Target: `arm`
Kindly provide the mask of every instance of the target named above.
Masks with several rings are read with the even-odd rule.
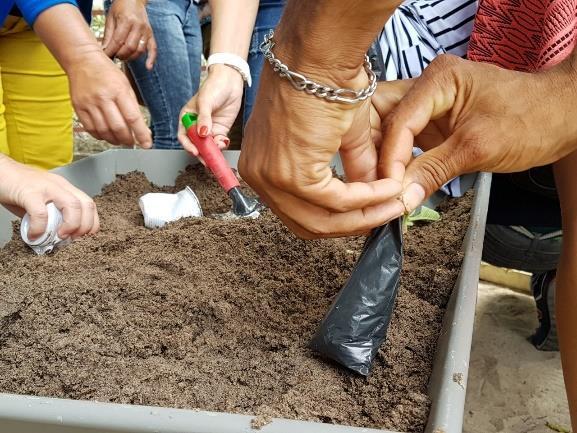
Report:
[[[77,2],[74,0],[17,0],[14,2],[16,4],[24,17],[27,23],[33,26],[36,20],[41,13],[50,8],[57,5],[62,4],[69,4],[77,6]]]
[[[77,8],[69,4],[59,4],[40,13],[34,23],[34,30],[56,58],[69,77],[72,102],[79,117],[86,129],[94,136],[116,144],[133,145],[135,140],[143,147],[147,148],[152,146],[151,134],[141,114],[133,91],[124,75],[103,52]]]
[[[75,238],[82,235],[96,233],[99,228],[99,220],[95,205],[92,199],[58,175],[32,168],[16,162],[4,155],[0,154],[0,203],[21,217],[27,212],[31,219],[29,236],[32,240],[44,233],[48,220],[46,203],[53,202],[63,214],[63,223],[59,230],[59,236],[63,239],[70,237]]]
[[[199,114],[198,125],[198,133],[202,136],[212,134],[221,148],[226,147],[229,143],[227,135],[239,112],[241,105],[244,85],[243,80],[239,72],[228,66],[221,64],[216,64],[209,67],[208,76],[199,91],[183,108],[180,114],[181,118],[186,112],[195,112]],[[217,0],[211,0],[210,5],[212,10],[211,53],[228,53],[235,54],[246,60],[259,3],[258,0],[243,1]],[[197,149],[189,140],[181,124],[179,130],[179,139],[185,149],[197,156]]]
[[[293,88],[289,82],[273,72],[270,64],[265,64],[255,107],[245,132],[239,168],[242,176],[292,230],[302,237],[323,237],[362,233],[403,214],[404,208],[396,198],[401,190],[402,171],[394,172],[391,179],[377,180],[377,154],[370,130],[371,105],[369,99],[352,105],[329,102]],[[289,0],[280,23],[275,32],[274,54],[292,70],[304,74],[306,77],[333,87],[357,89],[367,88],[369,80],[363,66],[364,56],[372,41],[401,1],[394,0],[375,1],[307,0]],[[330,163],[335,153],[340,153],[348,183],[333,178]]]
[[[557,323],[563,369],[569,406],[572,422],[573,431],[577,431],[577,316],[575,312],[577,308],[577,190],[575,186],[577,182],[577,153],[575,152],[555,164],[555,177],[561,206],[563,229],[563,238],[562,253],[557,273],[555,300],[557,317]]]
[[[212,13],[211,44],[210,50],[211,54],[216,53],[223,52],[236,54],[245,59],[247,58],[252,33],[259,4],[259,0],[252,0],[240,2],[231,2],[228,0],[210,0],[209,3],[211,7]]]
[[[529,74],[511,71],[488,65],[445,56],[436,59],[413,85],[385,122],[382,159],[397,158],[408,163],[404,184],[419,188],[428,195],[454,176],[473,171],[514,172],[553,163],[561,207],[563,226],[563,249],[557,274],[556,291],[556,306],[562,363],[573,429],[577,429],[577,267],[577,151],[577,50],[567,60],[548,71]],[[403,196],[411,208],[417,206],[422,199],[406,188]],[[409,164],[411,150],[415,141],[426,152]],[[386,94],[389,83],[385,83],[383,89]]]

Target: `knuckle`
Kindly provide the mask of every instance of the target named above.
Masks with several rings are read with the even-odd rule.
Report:
[[[91,199],[85,199],[83,203],[83,205],[86,209],[90,211],[94,211],[96,209],[96,205],[94,201]]]
[[[294,184],[294,180],[292,176],[290,176],[285,173],[280,173],[264,173],[265,180],[273,186],[279,189],[284,191],[289,190],[298,190],[299,188]]]
[[[456,154],[456,158],[458,158],[460,163],[463,165],[469,162],[475,165],[482,165],[488,157],[488,146],[486,146],[486,131],[484,132],[479,128],[473,125],[467,132],[467,134],[462,137],[460,141],[461,145],[459,150]]]
[[[456,56],[449,54],[443,54],[438,56],[437,56],[425,70],[431,69],[431,71],[436,72],[437,70],[444,71],[452,69],[459,64],[460,59]]]
[[[133,112],[129,112],[124,116],[125,120],[130,124],[133,124],[139,121],[141,118],[139,114]]]
[[[82,204],[81,200],[75,197],[71,197],[66,201],[65,206],[66,207],[73,210],[78,210],[82,209]]]
[[[449,168],[446,161],[436,156],[431,156],[427,159],[427,163],[423,165],[423,169],[427,176],[428,181],[430,182],[432,187],[431,190],[435,190],[439,187],[447,182],[451,177]]]
[[[45,208],[41,208],[30,211],[29,214],[32,218],[44,221],[44,220],[48,220],[48,212],[46,208],[44,207]]]
[[[124,132],[125,128],[125,124],[124,126],[121,122],[112,122],[110,126],[110,129],[115,133],[117,133]]]

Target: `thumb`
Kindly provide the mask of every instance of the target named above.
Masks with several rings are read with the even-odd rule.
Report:
[[[147,48],[147,53],[146,66],[147,70],[151,71],[155,63],[157,56],[157,44],[155,40],[154,35],[151,35],[148,41]]]
[[[45,201],[42,196],[34,194],[35,195],[28,195],[24,201],[23,205],[30,219],[28,235],[28,238],[32,240],[36,239],[44,233],[46,229],[48,221],[48,212]]]
[[[406,169],[404,182],[405,188],[404,187],[403,197],[405,205],[411,211],[418,207],[424,199],[432,194],[453,178],[468,171],[470,167],[464,155],[458,139],[452,134],[445,142],[413,159]]]
[[[414,81],[398,104],[385,119],[382,129],[383,140],[380,150],[380,156],[378,168],[379,178],[392,178],[397,179],[403,176],[405,166],[409,163],[416,137],[429,125],[430,121],[446,115],[451,111],[456,101],[457,89],[453,76],[441,68],[432,65],[425,70],[422,76]],[[401,92],[407,88],[402,88],[396,89]]]
[[[209,101],[209,98],[204,97],[200,92],[197,101],[198,117],[198,121],[197,130],[200,137],[205,137],[212,133],[212,105]]]

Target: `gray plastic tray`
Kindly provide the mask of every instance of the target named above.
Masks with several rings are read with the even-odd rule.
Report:
[[[6,394],[0,394],[0,433],[105,433],[136,432],[181,433],[234,433],[255,431],[250,428],[251,416],[201,411],[117,404]],[[433,402],[425,433],[460,433],[462,428],[466,388],[480,264],[490,184],[490,175],[481,174],[475,183],[476,191],[469,230],[464,241],[465,258],[445,315],[429,389],[429,394]],[[183,151],[112,150],[79,161],[55,171],[92,196],[98,194],[103,186],[113,181],[116,175],[136,170],[144,172],[149,180],[159,185],[173,185],[178,173],[188,165],[196,162]],[[380,430],[331,425],[311,422],[277,419],[260,430],[265,433],[385,433]],[[11,239],[13,215],[0,207],[0,247]],[[238,152],[228,151],[224,153],[233,167],[238,163]],[[341,169],[337,160],[336,169]]]

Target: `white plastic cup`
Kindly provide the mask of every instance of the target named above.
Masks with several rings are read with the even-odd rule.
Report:
[[[33,240],[28,239],[28,235],[30,224],[30,217],[27,213],[24,216],[21,223],[20,230],[21,237],[24,242],[31,247],[37,255],[43,255],[52,251],[59,244],[63,241],[58,235],[57,232],[63,221],[63,217],[61,213],[52,202],[47,204],[48,218],[46,230],[41,236]]]
[[[175,194],[157,193],[149,193],[142,196],[139,200],[139,205],[144,218],[144,223],[147,228],[160,228],[170,222],[176,221],[182,218],[191,217],[202,217],[203,215],[199,200],[191,188],[187,186],[185,189]]]

